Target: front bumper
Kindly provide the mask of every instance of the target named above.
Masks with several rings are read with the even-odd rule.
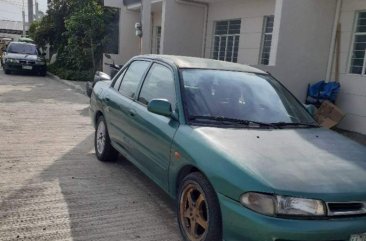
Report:
[[[265,216],[254,212],[244,207],[239,203],[220,194],[218,195],[222,212],[224,237],[224,241],[312,241],[349,241],[351,235],[354,234],[366,233],[366,217],[340,218],[324,220],[310,220],[288,219],[284,219]]]
[[[47,67],[46,65],[30,64],[12,63],[3,63],[3,67],[7,69],[8,70],[12,71],[27,72],[45,72],[47,71]],[[23,66],[30,66],[33,68],[31,69],[24,69]]]

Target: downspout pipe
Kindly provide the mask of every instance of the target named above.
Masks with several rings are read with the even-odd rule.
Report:
[[[326,81],[331,81],[331,75],[333,64],[334,54],[336,42],[336,40],[338,25],[341,13],[342,4],[342,0],[337,0],[336,14],[334,19],[332,36],[330,49],[329,52],[328,63],[326,77]]]
[[[204,23],[202,48],[202,52],[201,55],[203,59],[205,56],[206,49],[207,43],[208,24],[209,5],[209,3],[205,2],[198,1],[194,0],[176,0],[176,2],[182,4],[186,4],[195,6],[199,6],[204,7],[205,11],[205,16]]]

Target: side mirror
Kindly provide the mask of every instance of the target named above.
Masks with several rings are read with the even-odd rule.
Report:
[[[313,105],[312,104],[306,105],[306,104],[304,105],[306,109],[309,113],[310,115],[314,117],[317,110],[317,108]]]
[[[149,111],[156,114],[168,117],[172,117],[172,108],[170,102],[164,99],[154,99],[150,101],[147,107],[148,111]]]
[[[103,72],[99,72],[95,74],[100,77],[98,78],[101,80],[111,80],[111,76]]]

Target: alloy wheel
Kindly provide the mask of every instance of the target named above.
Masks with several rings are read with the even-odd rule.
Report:
[[[96,135],[97,141],[96,139],[97,145],[97,150],[99,154],[102,154],[105,148],[106,138],[106,130],[105,125],[103,121],[101,121],[98,126]]]
[[[208,207],[204,193],[200,189],[197,184],[188,184],[184,189],[182,193],[180,202],[179,207],[179,217],[185,233],[190,241],[199,241],[204,240],[207,234],[208,230],[209,219],[208,212]]]

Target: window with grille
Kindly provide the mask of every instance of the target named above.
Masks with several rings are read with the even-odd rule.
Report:
[[[262,42],[260,58],[260,64],[267,65],[269,64],[271,48],[272,44],[272,37],[274,21],[274,16],[265,16],[264,19],[264,24],[263,31]]]
[[[361,12],[357,14],[356,24],[354,36],[353,50],[351,58],[350,73],[356,74],[360,74],[365,75],[366,73],[366,12]]]
[[[215,23],[214,44],[213,43],[212,58],[214,59],[232,62],[237,62],[238,58],[239,45],[240,35],[241,24],[241,20],[229,20],[225,21],[218,21]]]

